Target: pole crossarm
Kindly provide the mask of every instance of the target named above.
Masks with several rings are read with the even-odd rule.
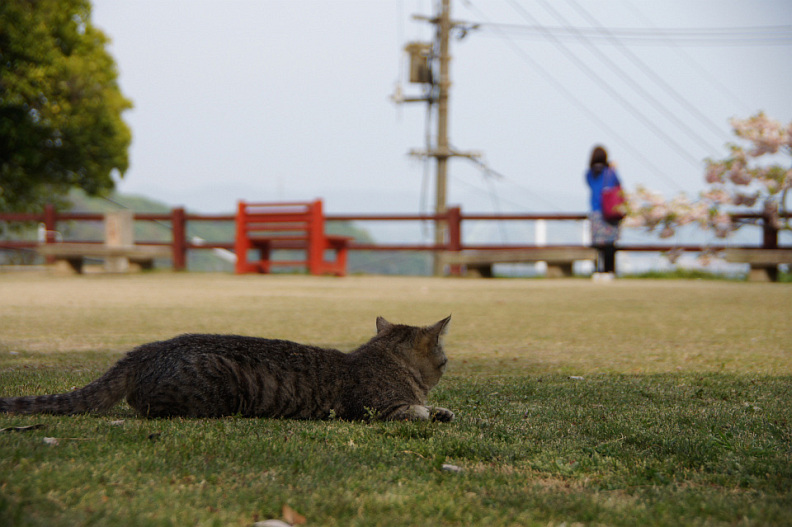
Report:
[[[430,157],[437,158],[443,157],[444,158],[459,157],[471,159],[479,159],[483,157],[483,153],[476,151],[460,151],[450,148],[440,149],[442,148],[435,148],[430,150],[412,149],[408,152],[409,156],[424,158]]]
[[[423,96],[416,96],[398,97],[394,95],[390,97],[395,103],[400,104],[405,103],[420,102],[424,102],[433,103],[435,100],[431,95]]]
[[[465,21],[453,20],[449,20],[449,26],[452,28],[463,28],[466,30],[475,30],[480,28],[482,24]],[[427,22],[436,25],[441,22],[441,17],[434,17],[418,14],[412,14],[411,19],[418,21]]]

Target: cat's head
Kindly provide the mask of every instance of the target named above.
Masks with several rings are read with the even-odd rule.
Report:
[[[381,317],[377,317],[377,329],[378,335],[392,340],[393,350],[408,359],[419,371],[425,384],[430,388],[436,385],[445,371],[448,360],[443,349],[441,339],[450,321],[450,316],[432,325],[421,327],[393,324]]]

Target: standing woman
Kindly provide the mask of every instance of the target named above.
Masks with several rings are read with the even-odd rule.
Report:
[[[592,152],[589,167],[585,177],[591,192],[590,204],[591,210],[589,217],[591,225],[592,244],[598,251],[598,259],[596,272],[605,273],[612,277],[615,273],[615,244],[619,236],[619,222],[610,222],[605,219],[603,213],[603,204],[602,194],[605,189],[620,185],[616,172],[609,164],[606,150],[601,146],[596,146]]]

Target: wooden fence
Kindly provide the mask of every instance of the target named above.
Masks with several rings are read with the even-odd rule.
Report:
[[[350,244],[349,251],[448,251],[525,249],[538,248],[539,244],[465,244],[462,235],[464,222],[473,221],[585,221],[588,215],[581,213],[540,214],[463,214],[459,207],[452,207],[443,215],[425,214],[327,214],[326,221],[333,222],[433,222],[440,220],[447,223],[448,239],[445,244],[386,244],[355,242]],[[134,221],[150,221],[166,224],[171,232],[170,241],[157,241],[135,240],[138,244],[170,246],[172,254],[172,262],[174,270],[185,270],[187,265],[187,252],[191,250],[222,249],[233,250],[234,240],[220,240],[192,241],[187,234],[187,225],[191,222],[235,222],[235,215],[189,214],[182,208],[174,208],[168,213],[134,213]],[[0,213],[0,222],[24,222],[41,225],[45,234],[42,240],[26,240],[0,239],[0,249],[11,250],[33,250],[42,243],[55,243],[59,229],[59,223],[81,221],[102,221],[105,215],[98,213],[64,212],[57,211],[53,205],[47,205],[41,213]],[[727,246],[670,244],[631,245],[619,244],[617,250],[629,252],[656,252],[677,251],[700,252],[706,250],[723,250]],[[779,231],[765,221],[761,226],[762,230],[761,244],[746,248],[778,249],[779,245]],[[762,216],[758,214],[735,214],[734,218],[740,220],[761,220]],[[92,243],[103,243],[76,240],[69,242]],[[542,247],[553,247],[553,244],[543,244]]]

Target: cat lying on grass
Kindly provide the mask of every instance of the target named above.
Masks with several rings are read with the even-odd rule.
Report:
[[[348,420],[375,418],[385,420],[424,420],[451,421],[455,416],[450,410],[425,405],[427,394],[438,382],[446,368],[447,361],[440,339],[451,317],[424,328],[393,324],[378,316],[376,323],[377,335],[360,347],[349,353],[286,341],[230,335],[190,334],[142,345],[130,351],[101,377],[82,388],[65,394],[0,398],[0,412],[70,414],[107,411],[123,398],[141,415],[147,417],[214,417],[231,416],[313,419],[335,417]]]

